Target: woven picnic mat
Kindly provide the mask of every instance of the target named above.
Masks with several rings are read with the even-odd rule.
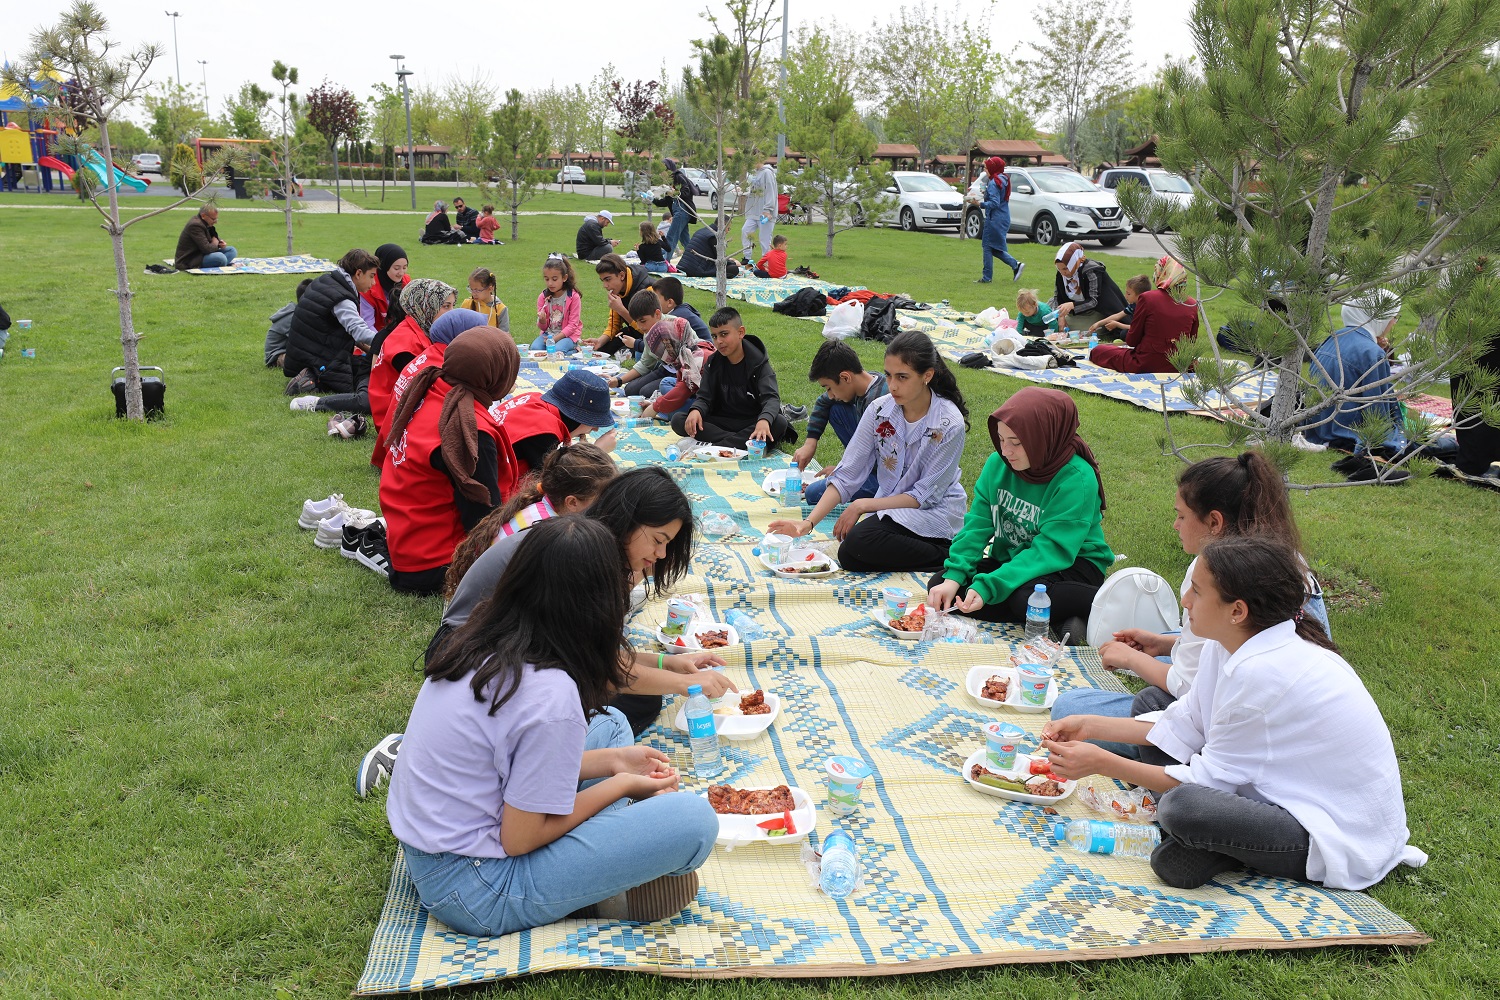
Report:
[[[717,847],[701,871],[698,899],[675,918],[652,924],[569,920],[498,938],[474,938],[449,929],[422,911],[399,850],[358,995],[430,990],[564,969],[615,969],[692,977],[881,975],[987,965],[1221,950],[1426,943],[1426,936],[1367,896],[1241,872],[1185,892],[1157,881],[1145,860],[1080,854],[1053,839],[1054,818],[1039,808],[978,794],[960,779],[962,762],[982,745],[981,727],[995,718],[1021,725],[1034,742],[1048,716],[980,706],[963,689],[970,666],[1006,664],[1018,632],[1011,626],[987,626],[981,644],[914,643],[897,640],[869,619],[883,587],[895,581],[919,592],[926,582],[914,575],[842,573],[828,580],[783,580],[766,571],[749,549],[770,519],[792,512],[758,487],[777,460],[666,463],[664,451],[677,437],[657,427],[622,432],[618,452],[623,464],[664,464],[692,498],[697,513],[713,509],[735,517],[737,534],[696,546],[693,569],[676,592],[698,594],[717,619],[735,607],[754,617],[770,637],[727,650],[728,672],[740,687],[760,687],[782,698],[781,713],[767,732],[751,741],[723,743],[728,784],[800,786],[819,804],[815,842],[836,826],[850,833],[858,845],[867,884],[849,900],[833,901],[814,888],[793,844],[756,844],[730,851]],[[822,766],[828,755],[858,755],[876,770],[856,815],[836,820],[823,807]],[[1058,667],[1058,686],[1120,689],[1091,648],[1075,647]],[[669,754],[691,792],[709,784],[692,775],[687,737],[669,727],[677,706],[670,704],[644,739]],[[631,619],[631,640],[645,649],[666,603],[656,598]],[[544,388],[559,367],[527,361],[518,388]],[[1075,796],[1058,805],[1064,818],[1088,814]]]
[[[186,269],[183,273],[198,275],[257,274],[292,274],[328,272],[337,268],[334,262],[307,255],[260,258],[239,257],[229,266],[223,267]],[[173,259],[165,259],[164,263],[170,266],[174,264]]]

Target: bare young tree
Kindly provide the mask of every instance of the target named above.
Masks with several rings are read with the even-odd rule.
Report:
[[[1038,82],[1039,98],[1054,117],[1068,159],[1077,164],[1080,152],[1080,129],[1089,113],[1114,101],[1118,95],[1132,85],[1134,78],[1131,42],[1132,21],[1129,0],[1077,0],[1071,4],[1040,7],[1036,24],[1045,41],[1037,47],[1041,72]]]
[[[290,89],[298,84],[298,71],[296,67],[288,67],[277,59],[273,64],[272,78],[280,87],[280,97],[262,92],[269,99],[275,98],[279,103],[279,107],[272,110],[271,115],[281,132],[280,182],[282,190],[286,231],[287,253],[292,254],[294,236],[293,223],[295,180],[293,172],[293,156],[297,149],[295,138],[300,110],[298,96]]]
[[[140,335],[134,328],[131,290],[124,246],[124,233],[131,227],[201,196],[222,172],[230,154],[221,154],[205,164],[196,189],[169,205],[121,220],[110,127],[147,90],[146,75],[163,50],[158,46],[144,43],[126,54],[116,54],[119,44],[109,37],[109,24],[99,9],[87,0],[77,0],[55,25],[34,31],[26,55],[0,70],[0,80],[24,94],[34,91],[44,101],[46,114],[66,126],[54,142],[58,152],[85,160],[100,157],[107,180],[101,185],[84,169],[75,175],[103,223],[112,244],[125,382],[126,417],[137,422],[145,420],[138,351]],[[66,86],[55,81],[45,68],[51,68],[70,80]]]

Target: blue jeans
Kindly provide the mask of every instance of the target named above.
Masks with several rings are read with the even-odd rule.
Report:
[[[651,262],[642,262],[640,266],[649,273],[662,274],[668,273],[669,269],[669,264],[665,261],[653,261]]]
[[[554,353],[568,354],[577,351],[577,344],[570,338],[564,338],[555,345]],[[549,349],[549,340],[545,334],[536,338],[531,345],[531,350],[541,351]]]
[[[202,268],[225,267],[234,261],[237,255],[236,249],[230,246],[221,251],[206,254],[198,267]]]
[[[987,233],[983,242],[983,264],[982,279],[991,281],[993,277],[993,259],[997,256],[1015,272],[1018,266],[1018,261],[1008,253],[1006,240],[1003,235],[998,238],[998,248],[992,246],[992,239]]]
[[[675,376],[664,376],[657,385],[657,390],[664,396],[679,383]],[[685,399],[684,403],[675,408],[665,409],[656,408],[662,401],[652,404],[654,412],[659,416],[670,416],[689,403],[691,399]]]
[[[585,907],[665,875],[682,875],[700,868],[712,850],[718,831],[717,816],[704,798],[681,791],[636,802],[622,798],[554,842],[515,858],[472,858],[450,853],[430,854],[402,844],[407,866],[425,910],[460,934],[496,936],[553,923]],[[619,711],[611,708],[591,721],[585,746],[589,749],[630,746],[634,741],[629,724]]]
[[[685,252],[688,243],[689,215],[684,207],[674,207],[671,224],[667,232],[666,238],[667,251],[669,256],[676,251],[679,244]]]
[[[847,403],[834,400],[829,412],[828,425],[846,448],[859,424],[860,416],[853,403]],[[828,480],[826,476],[804,482],[804,494],[808,505],[816,505],[826,491]],[[874,497],[878,489],[877,472],[872,468],[869,476],[852,497],[842,498],[845,504],[854,500]]]

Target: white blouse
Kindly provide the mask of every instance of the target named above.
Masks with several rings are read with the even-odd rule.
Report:
[[[1397,863],[1420,867],[1428,855],[1409,845],[1400,776],[1391,737],[1377,706],[1352,668],[1338,655],[1299,638],[1290,620],[1256,634],[1232,655],[1217,641],[1205,640],[1196,678],[1185,695],[1166,709],[1147,735],[1150,742],[1183,764],[1168,766],[1165,772],[1181,783],[1194,783],[1280,806],[1292,814],[1309,834],[1308,878],[1333,888],[1363,889],[1381,880]]]

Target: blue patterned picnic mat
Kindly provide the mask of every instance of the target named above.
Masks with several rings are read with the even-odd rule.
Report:
[[[239,257],[229,266],[224,267],[187,269],[184,273],[200,275],[253,274],[292,274],[328,272],[337,268],[334,262],[307,255],[293,255],[288,256],[261,258]],[[165,264],[173,265],[172,259],[165,259]]]
[[[700,873],[701,889],[693,905],[671,919],[651,924],[571,920],[497,938],[473,938],[446,927],[423,912],[399,852],[358,995],[415,992],[566,969],[615,969],[689,977],[878,975],[972,966],[1172,953],[1363,944],[1422,944],[1429,939],[1368,896],[1240,872],[1196,890],[1173,890],[1156,879],[1143,859],[1078,854],[1052,837],[1054,818],[1036,807],[978,794],[959,777],[965,757],[982,746],[981,726],[998,718],[1021,726],[1034,744],[1046,717],[979,705],[963,689],[970,666],[1005,664],[1019,634],[1010,627],[987,627],[983,644],[900,642],[869,619],[884,586],[895,582],[919,592],[926,582],[912,575],[843,573],[828,580],[787,581],[773,577],[749,552],[768,520],[791,511],[758,488],[774,460],[665,463],[664,449],[677,438],[661,427],[622,433],[618,454],[623,464],[665,464],[692,498],[696,511],[717,510],[735,517],[740,533],[696,547],[692,572],[677,592],[700,594],[717,617],[736,607],[755,618],[770,637],[726,651],[731,678],[781,696],[783,711],[764,736],[724,746],[726,782],[743,786],[796,784],[819,803],[816,840],[838,826],[858,844],[866,882],[849,900],[833,901],[814,888],[793,844],[760,844],[714,852]],[[836,753],[862,757],[876,770],[857,813],[838,820],[823,809],[822,764]],[[1120,689],[1091,648],[1077,647],[1059,665],[1058,686]],[[674,705],[644,739],[670,755],[690,791],[708,784],[692,775],[687,738],[669,727]],[[647,649],[651,630],[665,615],[664,600],[653,600],[632,620],[632,639]],[[559,367],[527,361],[517,389],[545,387]],[[1075,795],[1057,806],[1063,818],[1088,815]]]

